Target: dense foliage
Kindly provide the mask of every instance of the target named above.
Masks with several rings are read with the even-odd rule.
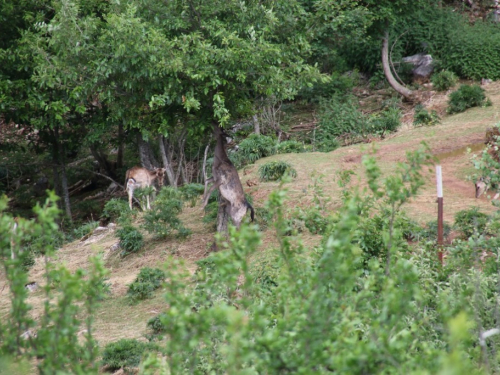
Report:
[[[476,107],[491,105],[491,103],[484,93],[484,89],[483,89],[478,85],[461,85],[459,89],[451,93],[449,97],[447,112],[451,114],[456,113],[462,112],[469,108]]]

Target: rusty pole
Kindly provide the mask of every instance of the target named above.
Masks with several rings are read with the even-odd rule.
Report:
[[[443,263],[443,198],[442,177],[442,173],[441,166],[437,164],[436,169],[437,195],[438,211],[438,236],[437,240],[438,248],[438,258],[442,266]]]

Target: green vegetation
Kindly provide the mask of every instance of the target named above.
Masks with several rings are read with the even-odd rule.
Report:
[[[424,98],[428,87],[412,81],[411,66],[401,62],[402,57],[420,53],[432,54],[437,72],[431,78],[435,90],[447,91],[461,79],[500,79],[500,27],[491,20],[491,1],[381,0],[248,1],[66,0],[4,0],[2,6],[0,53],[0,279],[0,372],[52,374],[94,374],[121,369],[142,374],[500,374],[500,335],[496,333],[500,318],[500,211],[469,208],[457,213],[453,227],[445,222],[444,265],[436,261],[436,221],[423,226],[402,210],[409,203],[411,214],[434,159],[426,147],[415,151],[412,136],[443,143],[441,128],[409,130],[380,149],[391,149],[391,165],[378,165],[369,145],[351,146],[355,143],[378,141],[397,130],[415,104],[395,95],[381,67],[382,40],[388,46],[397,78]],[[227,154],[252,186],[257,173],[264,181],[279,181],[280,188],[269,193],[269,184],[251,189],[256,203],[256,221],[214,236],[200,221],[199,202],[214,161],[213,126],[222,126],[232,139]],[[144,210],[129,210],[124,187],[125,172],[135,165],[165,169],[164,188],[158,190],[150,211],[144,209],[144,198],[156,188],[137,189],[135,196]],[[490,193],[500,185],[499,145],[489,144],[486,150],[472,159],[476,172],[472,180],[482,177],[491,182]],[[490,104],[481,87],[464,85],[450,95],[448,114]],[[110,237],[99,243],[72,243],[58,252],[63,243],[91,235],[98,219],[116,222],[122,258],[114,256]],[[125,338],[104,346],[111,338],[99,336],[110,319],[123,319],[127,325],[122,337],[145,337],[155,344]],[[142,268],[127,290],[127,298],[109,293],[126,271]],[[218,225],[224,211],[214,191],[202,221]],[[413,125],[438,125],[437,113],[416,105]],[[310,184],[303,184],[306,169],[335,170],[340,192],[331,186],[334,176],[312,173]],[[329,152],[349,144],[349,148],[331,155],[310,153],[291,165],[282,160],[297,160],[298,155],[279,155],[314,151]],[[468,124],[459,136],[479,135],[478,126]],[[404,163],[392,146],[411,149]],[[160,288],[165,290],[165,301],[149,300]],[[258,167],[250,165],[272,154],[274,161]],[[166,271],[145,266],[166,260]],[[443,120],[445,131],[453,131],[449,124],[462,116]],[[109,279],[101,255],[114,272]],[[484,208],[485,197],[475,202]]]
[[[294,178],[297,176],[297,172],[289,163],[282,161],[271,161],[260,166],[258,172],[259,172],[260,180],[265,181],[277,181],[284,177],[284,176],[288,176]]]
[[[485,233],[487,225],[489,221],[488,215],[479,211],[478,207],[473,207],[473,208],[465,210],[460,211],[455,214],[455,222],[454,227],[461,232],[464,239],[467,239],[471,237],[476,233]]]
[[[165,274],[162,270],[145,267],[147,268],[142,268],[133,283],[130,284],[127,293],[128,297],[134,302],[145,299],[150,298],[155,290],[157,290],[165,279]]]
[[[155,345],[148,343],[142,342],[132,339],[123,339],[109,344],[104,348],[102,356],[102,364],[106,366],[109,370],[114,371],[122,368],[128,370],[138,366],[145,353],[153,351],[156,349]]]
[[[120,241],[119,243],[121,248],[123,249],[121,253],[122,256],[125,256],[129,254],[137,252],[143,248],[144,242],[143,236],[136,228],[131,225],[127,225],[117,230],[116,234]]]
[[[477,85],[461,85],[459,89],[455,91],[450,94],[450,98],[448,104],[447,112],[451,114],[456,113],[462,112],[470,108],[480,106],[478,107],[484,106],[491,105],[491,102],[486,97],[484,93],[484,89]]]
[[[178,217],[178,215],[182,210],[183,203],[182,198],[186,195],[182,191],[169,187],[163,187],[159,193],[151,210],[147,211],[144,216],[144,227],[149,233],[153,233],[162,238],[166,237],[171,234],[172,230],[176,230],[179,237],[184,238],[190,235],[191,231],[183,226],[182,223]],[[188,199],[192,199],[192,195],[190,195]]]
[[[415,107],[414,120],[413,122],[414,126],[422,126],[420,125],[432,126],[437,124],[440,122],[440,118],[437,113],[436,111],[432,110],[431,112],[427,111],[427,109],[420,104]]]
[[[451,71],[443,70],[443,71],[433,74],[431,78],[432,83],[434,88],[438,91],[445,91],[456,85],[458,81],[458,77]]]

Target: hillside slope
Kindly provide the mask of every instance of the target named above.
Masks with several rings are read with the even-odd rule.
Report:
[[[329,153],[285,154],[263,159],[242,171],[241,178],[245,190],[252,195],[256,207],[262,207],[270,192],[277,188],[278,184],[258,182],[257,172],[260,165],[270,160],[286,160],[297,170],[298,176],[293,182],[288,184],[290,207],[307,207],[313,200],[312,188],[314,176],[322,175],[322,187],[325,194],[330,198],[329,209],[334,210],[340,204],[339,189],[335,181],[336,173],[349,168],[356,173],[352,184],[363,184],[361,159],[363,155],[374,150],[384,173],[390,173],[396,166],[397,162],[405,160],[405,153],[417,148],[422,141],[426,142],[442,165],[444,182],[445,221],[452,222],[455,212],[476,205],[484,211],[492,210],[490,202],[484,197],[476,200],[474,196],[474,186],[466,177],[474,172],[465,149],[481,150],[484,145],[485,129],[500,121],[500,81],[486,87],[487,94],[494,105],[486,108],[475,108],[461,114],[443,117],[441,124],[433,127],[412,128],[408,126],[387,139],[367,144],[352,145]],[[130,305],[126,297],[127,284],[131,283],[142,267],[168,267],[173,258],[182,258],[187,268],[192,272],[196,269],[195,261],[204,257],[213,239],[212,228],[202,222],[202,212],[199,203],[194,207],[186,207],[180,218],[194,233],[186,240],[174,240],[158,241],[146,235],[146,246],[140,253],[121,258],[114,246],[117,242],[113,228],[83,241],[76,241],[65,246],[57,252],[56,262],[64,263],[69,269],[88,266],[88,256],[102,254],[108,269],[112,293],[102,304],[95,317],[95,336],[101,345],[122,338],[141,338],[146,334],[146,322],[165,308],[161,291],[152,299],[136,305]],[[410,216],[423,223],[435,218],[437,210],[435,191],[434,170],[427,173],[427,182],[420,194],[405,207]],[[30,272],[30,281],[43,284],[43,259],[37,259],[37,263]],[[32,293],[30,298],[35,318],[43,303],[43,292],[39,289]],[[0,291],[0,319],[8,312],[7,297],[8,289],[3,287]],[[272,230],[268,229],[264,234],[262,249],[273,246],[274,240]],[[316,244],[320,237],[305,234],[303,240],[306,245]],[[0,273],[0,285],[5,285],[5,280]],[[250,187],[246,186],[249,180],[257,184]]]

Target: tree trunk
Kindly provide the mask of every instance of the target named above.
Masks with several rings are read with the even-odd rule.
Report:
[[[258,118],[258,117],[255,113],[253,116],[254,129],[254,133],[259,135],[261,134],[260,129],[260,124]]]
[[[63,198],[66,214],[71,223],[72,222],[72,218],[69,194],[67,177],[64,160],[64,149],[61,150],[59,139],[59,131],[57,126],[55,129],[51,130],[53,141],[53,157],[55,164],[61,166],[61,194]],[[54,173],[58,177],[57,165],[54,169]]]
[[[138,136],[138,140],[139,154],[142,166],[150,170],[152,170],[160,166],[159,162],[156,159],[153,152],[150,142],[143,140],[142,136],[139,132]]]
[[[90,146],[91,153],[99,164],[100,167],[105,174],[114,179],[116,179],[116,174],[113,167],[112,166],[108,159],[106,154],[97,148],[102,146],[94,144]]]
[[[67,216],[70,221],[71,223],[72,221],[72,216],[70,202],[67,177],[66,170],[64,163],[65,162],[61,162],[61,178],[62,186],[63,198],[65,207],[65,211]]]
[[[124,150],[124,130],[123,125],[121,122],[118,127],[118,148],[117,161],[116,165],[117,169],[122,168],[123,168]]]
[[[159,146],[161,157],[162,157],[163,165],[166,171],[167,177],[169,184],[175,188],[177,187],[177,182],[173,168],[169,152],[170,144],[168,140],[164,136],[160,136],[159,142]]]
[[[384,34],[383,40],[382,51],[382,63],[385,76],[390,85],[395,91],[404,96],[407,100],[412,100],[413,96],[413,91],[410,90],[398,83],[394,77],[391,71],[389,61],[389,34],[387,29]]]

